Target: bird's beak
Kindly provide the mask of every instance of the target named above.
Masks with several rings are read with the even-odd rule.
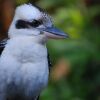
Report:
[[[57,39],[62,38],[68,38],[69,37],[67,33],[65,33],[62,31],[52,26],[53,27],[49,27],[41,29],[42,33],[43,31],[44,33],[48,38],[56,39],[59,38]]]

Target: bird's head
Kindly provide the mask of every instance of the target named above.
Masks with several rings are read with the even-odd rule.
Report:
[[[46,39],[51,38],[64,38],[68,37],[68,35],[54,27],[52,21],[51,22],[51,17],[45,12],[40,8],[36,6],[34,6],[30,4],[24,4],[16,8],[15,13],[15,15],[12,22],[10,27],[8,31],[8,34],[11,39],[11,37],[22,36],[32,36],[36,38],[41,37],[45,37]]]

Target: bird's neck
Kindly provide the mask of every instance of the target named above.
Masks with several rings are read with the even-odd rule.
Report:
[[[31,36],[24,35],[26,36],[17,35],[16,37],[11,37],[10,40],[18,40],[23,42],[24,41],[32,41],[34,43],[42,45],[46,45],[47,40],[46,36],[42,35],[36,36],[29,35]]]
[[[8,55],[10,54],[11,57],[11,54],[14,58],[15,56],[15,59],[19,59],[17,60],[24,62],[22,61],[31,62],[35,62],[33,63],[37,62],[41,62],[47,59],[47,52],[46,45],[41,43],[36,39],[32,37],[15,37],[17,38],[12,38],[9,40],[5,49],[5,54]]]

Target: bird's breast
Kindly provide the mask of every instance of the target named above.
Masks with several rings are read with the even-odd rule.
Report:
[[[36,63],[38,64],[29,63],[23,64],[22,68],[21,69],[21,76],[23,76],[22,80],[23,78],[23,83],[25,86],[26,88],[27,86],[26,91],[30,92],[31,91],[32,91],[33,88],[36,93],[37,90],[40,91],[47,86],[48,81],[48,77],[49,71],[48,73],[48,68],[45,61],[44,62]]]
[[[9,76],[7,76],[9,80],[9,84],[13,81],[19,88],[22,87],[24,88],[26,93],[28,94],[29,93],[30,95],[30,92],[33,93],[35,92],[36,93],[40,92],[43,88],[45,88],[48,82],[48,76],[49,72],[48,69],[47,54],[47,50],[45,46],[38,44],[33,43],[32,41],[28,40],[21,42],[19,40],[15,40],[13,41],[9,41],[8,44],[5,49],[2,55],[2,59],[3,65],[2,70],[4,69],[5,71],[5,69],[7,70],[6,74],[8,73]],[[10,57],[9,62],[6,60],[4,60],[5,58],[8,59],[9,56],[9,59]],[[13,60],[10,60],[11,59]]]

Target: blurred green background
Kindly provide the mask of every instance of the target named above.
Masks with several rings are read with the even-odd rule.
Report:
[[[59,28],[65,32],[69,34],[70,38],[69,39],[61,40],[49,40],[47,44],[48,49],[52,64],[52,67],[50,73],[51,73],[50,77],[50,81],[48,87],[43,91],[41,95],[40,100],[100,100],[100,0],[15,0],[1,0],[3,5],[3,1],[7,2],[6,1],[10,3],[10,5],[9,6],[14,8],[14,7],[24,3],[28,3],[29,2],[37,5],[44,9],[52,16],[55,26]],[[7,27],[3,32],[2,30],[2,35],[6,30],[7,32]],[[8,17],[9,19],[9,15],[8,13]],[[1,23],[3,23],[2,20]]]

